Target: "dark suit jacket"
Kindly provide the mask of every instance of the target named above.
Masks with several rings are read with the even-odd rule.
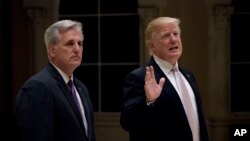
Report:
[[[37,74],[33,76],[28,80],[25,83],[21,88],[16,99],[17,100],[16,111],[19,127],[20,125],[20,130],[23,141],[95,141],[94,123],[93,116],[93,109],[92,104],[88,95],[88,91],[84,84],[80,82],[77,78],[74,78],[74,83],[81,98],[85,112],[86,117],[88,125],[88,133],[86,136],[84,125],[79,113],[74,105],[72,97],[70,96],[70,92],[62,77],[50,62],[47,67]]]
[[[123,128],[129,132],[130,137],[130,141],[192,141],[192,135],[185,112],[178,94],[174,87],[156,63],[152,57],[146,66],[152,65],[155,71],[155,76],[158,83],[161,77],[165,77],[166,81],[165,82],[161,94],[155,102],[151,105],[147,107],[144,88],[145,66],[136,69],[127,75],[124,85],[124,94],[122,102],[121,111],[121,117],[120,121]],[[196,83],[196,81],[192,73],[181,68],[179,69],[186,78],[190,84],[194,92],[197,104],[199,120],[200,124],[200,131],[201,141],[208,141],[207,129],[205,124],[205,120],[202,111],[200,98],[198,89]]]

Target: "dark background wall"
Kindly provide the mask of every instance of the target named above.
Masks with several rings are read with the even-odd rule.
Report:
[[[18,90],[27,78],[35,72],[30,58],[32,58],[32,49],[30,46],[29,33],[30,21],[24,8],[23,7],[22,0],[0,0],[0,132],[0,141],[9,140],[19,140],[19,131],[18,131],[15,113],[15,98]],[[230,74],[232,79],[226,81],[231,81],[232,88],[231,97],[227,102],[231,104],[231,109],[230,110],[236,114],[239,112],[249,112],[249,101],[247,97],[250,93],[246,93],[248,90],[248,83],[240,83],[243,77],[246,82],[250,79],[250,76],[243,76],[242,70],[245,74],[249,74],[249,50],[247,45],[249,36],[242,36],[250,31],[249,25],[250,9],[248,3],[247,5],[248,0],[232,0],[232,7],[234,8],[233,17],[231,22],[232,26],[231,33],[231,41],[229,47],[231,47],[231,58],[230,62],[232,73]],[[249,118],[247,117],[241,121],[237,121],[235,125],[239,123],[249,123]],[[214,105],[210,105],[207,109],[211,109]],[[236,127],[232,125],[232,133]],[[220,117],[214,119],[220,120]],[[221,121],[225,123],[229,121]],[[249,126],[245,125],[248,129]],[[241,127],[246,127],[244,126],[238,126]],[[196,61],[194,60],[194,65]]]
[[[28,58],[28,53],[29,49],[27,49],[28,45],[28,20],[25,12],[22,6],[22,0],[0,0],[0,66],[0,126],[0,140],[17,140],[19,137],[19,132],[17,128],[15,113],[15,98],[18,90],[22,84],[25,79],[30,75],[30,71]]]

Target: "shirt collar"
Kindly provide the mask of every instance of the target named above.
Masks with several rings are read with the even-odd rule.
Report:
[[[65,73],[59,68],[54,64],[51,62],[50,62],[57,70],[62,77],[63,79],[66,84],[68,83],[69,79],[71,79],[73,82],[73,74],[72,77],[70,78],[66,75],[66,73]]]
[[[167,61],[164,60],[160,58],[155,55],[153,55],[153,57],[158,65],[159,65],[159,67],[164,69],[165,70],[167,74],[169,74],[173,67],[179,68],[178,67],[178,62],[174,65],[173,65]]]

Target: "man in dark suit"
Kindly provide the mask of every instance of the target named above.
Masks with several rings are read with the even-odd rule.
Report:
[[[73,75],[74,70],[81,64],[84,38],[82,31],[82,25],[80,22],[68,20],[61,20],[48,27],[44,35],[47,52],[49,60],[48,66],[27,80],[21,88],[16,99],[16,112],[22,140],[25,141],[95,141],[95,137],[93,113],[93,109],[86,86],[75,77]],[[69,83],[72,85],[67,85]]]
[[[149,50],[151,57],[147,65],[134,70],[127,75],[124,84],[124,94],[121,107],[121,120],[120,118],[121,125],[125,130],[129,132],[130,137],[130,141],[208,141],[208,135],[205,120],[201,105],[200,96],[194,75],[189,71],[179,66],[178,60],[182,53],[182,44],[180,35],[181,31],[179,26],[180,20],[176,18],[166,17],[159,17],[149,23],[145,31],[145,35],[146,45]]]

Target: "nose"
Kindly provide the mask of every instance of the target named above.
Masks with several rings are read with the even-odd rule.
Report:
[[[172,32],[170,35],[170,37],[172,40],[176,38],[176,34],[175,36]]]
[[[175,43],[177,38],[174,34],[171,34],[170,37],[170,41],[171,43]]]
[[[82,47],[82,45],[77,43],[75,43],[73,47],[73,51],[74,49],[76,51],[81,49]]]

